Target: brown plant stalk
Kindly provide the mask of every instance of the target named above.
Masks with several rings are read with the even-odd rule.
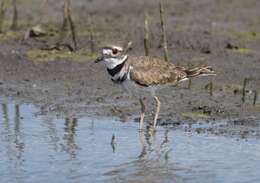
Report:
[[[160,0],[159,7],[160,5],[160,19],[161,23],[162,37],[163,45],[164,53],[164,57],[165,61],[169,61],[168,51],[167,40],[166,30],[165,23],[164,11],[163,0]]]

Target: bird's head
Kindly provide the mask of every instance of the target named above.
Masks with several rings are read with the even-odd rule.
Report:
[[[123,47],[112,45],[106,46],[101,49],[101,55],[94,61],[97,63],[103,61],[104,61],[106,66],[108,69],[112,69],[118,65],[122,63],[126,60],[128,56],[127,57],[127,52],[129,49],[131,45],[131,43],[128,43],[128,44],[125,48]]]

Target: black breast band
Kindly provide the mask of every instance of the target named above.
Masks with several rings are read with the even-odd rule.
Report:
[[[127,79],[127,73],[123,75],[124,76],[115,80],[113,79],[110,79],[115,83],[119,84],[123,82]]]

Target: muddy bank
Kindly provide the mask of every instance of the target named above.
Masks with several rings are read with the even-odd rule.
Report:
[[[98,116],[107,116],[119,118],[122,122],[134,119],[138,122],[139,106],[138,100],[130,96],[116,84],[112,83],[108,77],[102,65],[93,65],[93,62],[89,61],[79,63],[71,61],[61,61],[45,63],[32,62],[21,56],[13,55],[7,55],[10,57],[2,56],[1,62],[1,78],[0,82],[1,102],[3,103],[11,99],[18,103],[32,103],[41,108],[38,114],[46,114],[55,115],[61,117],[77,117],[77,118],[89,116],[93,117]],[[252,101],[252,94],[247,93],[247,102],[243,105],[241,99],[242,95],[233,93],[230,88],[224,89],[215,89],[212,97],[205,87],[205,83],[209,82],[207,78],[192,80],[191,89],[188,89],[188,82],[175,87],[164,88],[158,92],[162,102],[162,108],[159,120],[159,125],[167,125],[179,127],[199,133],[204,132],[210,132],[216,134],[243,135],[259,135],[259,111],[257,106],[253,108]],[[153,102],[148,92],[146,99],[149,108],[146,122],[150,122],[152,117],[152,104]],[[195,127],[190,125],[203,123],[210,124],[205,128]],[[212,127],[211,123],[221,125]],[[255,125],[250,125],[253,121]],[[221,124],[221,121],[226,123]]]

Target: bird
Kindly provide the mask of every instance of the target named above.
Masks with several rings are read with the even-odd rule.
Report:
[[[122,86],[133,95],[139,98],[141,109],[139,124],[139,130],[144,130],[144,120],[146,107],[145,106],[142,95],[138,95],[140,91],[150,91],[151,94],[156,104],[155,112],[151,128],[154,132],[156,130],[157,122],[161,107],[161,103],[158,97],[155,92],[158,87],[168,86],[170,85],[175,86],[179,83],[194,77],[215,75],[214,70],[209,66],[197,67],[190,69],[181,66],[177,66],[172,63],[159,58],[147,56],[139,56],[129,55],[128,51],[131,46],[131,43],[124,47],[111,44],[105,46],[101,48],[101,52],[95,61],[95,63],[104,62],[104,64],[110,77],[113,82]]]

